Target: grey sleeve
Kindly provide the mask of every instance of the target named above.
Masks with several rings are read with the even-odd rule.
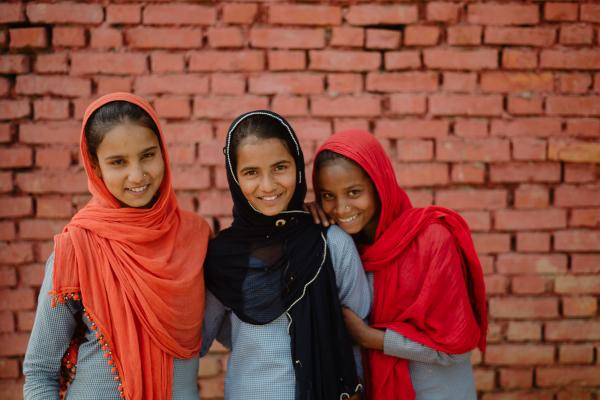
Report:
[[[340,228],[333,224],[327,231],[327,240],[334,271],[341,304],[351,309],[359,316],[364,319],[369,313],[371,305],[371,297],[368,282],[357,250],[352,238]]]
[[[422,344],[415,342],[392,330],[386,329],[384,337],[384,354],[409,360],[438,365],[446,366],[463,362],[471,357],[471,352],[460,354],[449,354],[437,351]]]
[[[202,347],[200,355],[202,357],[207,354],[215,338],[218,338],[225,346],[229,347],[226,338],[232,335],[227,335],[226,329],[232,330],[227,322],[229,320],[227,310],[223,304],[207,289],[206,291],[204,320],[203,325]]]
[[[54,256],[53,254],[48,258],[45,268],[45,273],[39,296],[36,314],[23,365],[23,373],[25,377],[24,390],[24,400],[59,399],[59,380],[62,358],[69,345],[77,324],[74,314],[74,310],[69,303],[59,303],[55,308],[51,308],[51,298],[48,294],[52,287]]]

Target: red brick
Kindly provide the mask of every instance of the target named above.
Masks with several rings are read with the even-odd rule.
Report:
[[[211,191],[209,192],[205,191],[200,193],[200,198],[199,196],[200,204],[199,211],[201,215],[230,215],[232,207],[232,202],[230,194],[228,191]]]
[[[412,203],[415,207],[425,207],[433,204],[433,197],[431,191],[425,190],[405,190],[410,199]]]
[[[367,75],[366,86],[367,90],[373,92],[404,92],[408,91],[421,92],[432,92],[437,90],[438,86],[438,75],[434,72],[410,72],[382,73],[370,73]]]
[[[86,45],[85,29],[78,27],[55,27],[53,30],[52,43],[54,47],[82,47]]]
[[[600,187],[596,186],[580,186],[562,185],[564,186],[559,186],[555,189],[554,200],[555,205],[564,207],[593,206],[600,206]]]
[[[29,334],[21,333],[10,333],[0,335],[0,356],[23,356],[26,350],[29,338]]]
[[[47,47],[48,43],[46,30],[42,27],[34,27],[30,28],[21,28],[9,29],[10,43],[10,48],[42,48]]]
[[[357,129],[369,131],[370,127],[369,120],[364,118],[335,118],[334,121],[333,132],[339,132],[348,130]]]
[[[498,67],[498,54],[497,50],[487,49],[466,50],[448,49],[437,49],[428,49],[424,50],[424,62],[426,67],[435,69],[468,70],[492,69]]]
[[[589,70],[596,70],[600,69],[600,50],[594,49],[581,49],[577,50],[542,50],[540,58],[540,65],[542,68],[553,69],[566,69]]]
[[[543,114],[543,98],[540,96],[530,96],[527,92],[523,95],[509,96],[508,98],[507,111],[511,114],[516,116],[531,115],[536,115]]]
[[[7,74],[19,74],[29,72],[29,60],[26,55],[18,54],[4,54],[0,56],[0,73]]]
[[[306,55],[304,51],[290,51],[283,50],[279,51],[268,51],[268,62],[269,70],[276,71],[298,70],[302,70],[306,68]]]
[[[25,220],[21,220],[19,224],[19,236],[23,239],[52,239],[53,236],[61,232],[68,221],[64,220],[55,220],[51,219],[47,220],[35,219],[29,219]]]
[[[516,136],[531,136],[542,137],[560,135],[562,131],[561,126],[561,120],[557,118],[522,118],[510,120],[493,120],[491,127],[491,134],[495,136],[507,136],[511,137]]]
[[[542,336],[542,327],[541,323],[537,322],[527,321],[509,321],[506,334],[508,341],[537,341],[541,340]]]
[[[69,118],[69,100],[57,99],[49,98],[45,97],[34,101],[34,119],[65,119]]]
[[[510,275],[517,274],[515,275],[527,274],[531,275],[536,274],[548,274],[550,275],[563,274],[567,272],[567,259],[566,255],[560,254],[524,254],[511,253],[507,254],[502,254],[498,256],[496,264],[497,271],[502,274]]]
[[[219,94],[225,94],[240,95],[245,92],[246,82],[244,76],[240,74],[231,74],[225,73],[221,74],[217,73],[212,75],[210,85],[212,93]]]
[[[366,48],[371,49],[395,49],[399,46],[401,39],[401,34],[400,32],[382,29],[366,29]]]
[[[369,117],[374,117],[381,114],[381,103],[379,97],[364,94],[356,96],[347,96],[349,95],[334,97],[324,96],[312,97],[311,102],[311,111],[313,116],[351,116],[358,117],[362,116]]]
[[[28,100],[0,100],[0,120],[11,120],[30,116],[31,110],[30,104]]]
[[[137,24],[141,22],[141,5],[137,4],[110,4],[106,6],[106,21],[110,24]]]
[[[593,392],[589,389],[581,388],[583,389],[575,389],[565,390],[557,393],[556,400],[592,400]]]
[[[508,287],[508,279],[504,276],[498,275],[496,274],[492,275],[488,275],[484,276],[484,281],[486,289],[486,294],[488,295],[503,294],[507,293]]]
[[[554,234],[554,246],[556,250],[563,251],[596,251],[600,246],[600,232],[591,230],[592,231],[584,230],[571,230],[567,231],[559,231]]]
[[[495,384],[495,372],[492,370],[477,370],[477,369],[473,371],[474,375],[475,385],[476,390],[481,391],[488,391],[493,389]]]
[[[198,165],[194,165],[192,166],[177,166],[173,168],[173,187],[177,190],[194,190],[205,189],[210,186],[210,182],[209,169]]]
[[[377,70],[381,64],[381,58],[380,54],[373,52],[351,51],[325,50],[323,51],[311,51],[309,55],[309,68],[314,70],[337,71],[364,71]]]
[[[557,209],[544,209],[542,210],[500,210],[496,212],[495,219],[495,228],[499,230],[537,230],[562,228],[566,227],[566,211]]]
[[[183,118],[189,118],[192,111],[190,103],[190,99],[186,96],[163,96],[154,100],[154,106],[158,115],[165,118],[174,118],[178,119]]]
[[[504,48],[502,52],[502,67],[509,69],[535,69],[538,64],[538,58],[536,50],[526,49],[522,49]]]
[[[565,163],[564,170],[564,181],[568,183],[578,183],[591,182],[595,180],[596,173],[596,169],[595,165],[591,164],[573,164]]]
[[[208,42],[210,47],[217,48],[231,48],[242,47],[244,43],[244,38],[240,29],[236,27],[225,27],[221,28],[208,28]]]
[[[562,294],[600,294],[600,276],[586,275],[582,275],[578,276],[558,276],[555,280],[555,292]]]
[[[578,367],[557,367],[539,368],[536,372],[536,383],[541,387],[551,387],[564,386],[568,387],[583,386],[599,387],[600,383],[600,366]]]
[[[101,76],[96,78],[96,91],[98,95],[102,95],[114,92],[132,92],[132,83],[133,79],[130,77],[121,77]],[[78,112],[75,113],[75,117],[80,118],[83,116],[83,109],[80,113]],[[87,102],[83,105],[83,108],[87,107],[88,103]]]
[[[385,70],[412,69],[421,67],[421,62],[420,55],[418,51],[407,50],[407,51],[385,52],[384,56]]]
[[[25,21],[25,17],[22,3],[5,3],[0,5],[0,24],[23,22]]]
[[[433,21],[444,22],[451,22],[458,21],[461,4],[450,3],[439,1],[434,2],[428,2],[426,6],[426,14],[427,20]]]
[[[533,4],[521,4],[514,2],[515,3],[497,4],[499,3],[476,4],[470,4],[467,9],[468,19],[469,23],[488,25],[514,25],[537,24],[539,21],[539,10],[537,5]]]
[[[453,164],[452,168],[451,175],[452,182],[461,183],[483,183],[485,178],[485,165],[482,163],[475,163],[471,164]]]
[[[390,97],[389,110],[390,114],[406,114],[404,115],[425,114],[426,112],[426,96],[417,94],[391,94]]]
[[[87,180],[84,172],[60,171],[61,172],[47,171],[41,172],[27,172],[16,174],[16,183],[19,188],[24,191],[30,193],[87,193]]]
[[[345,20],[351,25],[388,25],[412,23],[418,21],[418,9],[416,5],[366,5],[356,5],[350,6],[348,11],[345,15]]]
[[[401,161],[430,161],[433,157],[433,142],[428,140],[398,140],[396,143],[396,149],[397,159]]]
[[[0,78],[0,96],[4,97],[9,95],[11,84],[9,80],[5,78]]]
[[[5,218],[27,216],[31,215],[33,211],[32,200],[30,197],[0,197],[0,217]]]
[[[202,75],[185,73],[185,74],[154,75],[148,76],[141,76],[135,79],[134,84],[134,88],[135,92],[143,95],[163,93],[182,94],[195,94],[208,93],[209,89],[208,81],[208,77]]]
[[[312,25],[323,26],[340,25],[342,20],[342,14],[340,6],[319,5],[285,4],[283,5],[270,5],[269,10],[269,23],[273,24],[292,25]]]
[[[196,160],[196,150],[195,146],[184,145],[176,144],[172,144],[168,146],[170,158],[174,164],[179,165],[188,165],[193,164]],[[181,201],[181,200],[178,195],[178,200]]]
[[[600,97],[594,96],[581,97],[565,96],[551,96],[547,98],[546,108],[548,115],[568,115],[591,116],[600,116]]]
[[[561,345],[559,352],[559,359],[561,364],[589,364],[593,361],[594,355],[594,349],[593,345],[589,344],[579,345],[572,345],[568,344],[566,345]]]
[[[594,35],[594,31],[592,26],[583,24],[575,24],[571,25],[565,25],[561,26],[560,33],[560,43],[567,45],[584,45],[593,43]]]
[[[481,26],[469,25],[465,25],[463,26],[453,26],[447,28],[447,38],[448,44],[453,45],[477,45],[481,44],[482,38],[482,32],[483,30]]]
[[[600,119],[582,118],[577,119],[569,119],[567,122],[566,134],[571,136],[594,137],[600,136]]]
[[[520,209],[529,209],[533,208],[546,209],[549,205],[549,192],[547,188],[542,186],[526,185],[522,185],[514,191],[514,207]]]
[[[255,94],[320,94],[324,89],[324,75],[318,74],[299,72],[297,73],[271,73],[251,76],[249,79],[249,85],[248,92]]]
[[[17,327],[19,331],[24,331],[29,332],[32,330],[35,318],[35,311],[19,311],[17,317]]]
[[[41,144],[48,143],[53,144],[59,143],[64,144],[75,144],[79,143],[79,136],[81,127],[78,122],[73,121],[61,122],[29,123],[21,124],[19,127],[19,138],[22,143]]]
[[[576,209],[572,210],[570,219],[569,224],[570,227],[589,227],[591,228],[596,227],[600,227],[600,208],[596,208],[594,209]]]
[[[558,298],[540,297],[507,297],[505,298],[491,298],[489,301],[489,312],[491,317],[496,318],[519,319],[541,319],[554,318],[558,317]]]
[[[496,72],[483,72],[481,75],[481,80],[480,84],[483,91],[492,92],[537,92],[535,91],[549,92],[553,90],[554,78],[552,73],[518,73]]]
[[[403,163],[396,167],[396,175],[398,179],[398,182],[401,187],[411,187],[434,186],[443,185],[447,184],[449,180],[448,173],[448,167],[446,164],[436,163]]]
[[[558,2],[556,3],[544,3],[544,19],[550,21],[573,21],[577,20],[578,12],[578,4],[562,3]]]
[[[91,39],[90,42],[90,46],[93,48],[118,48],[122,47],[123,43],[123,39],[121,31],[117,29],[109,28],[99,28],[90,30]]]
[[[405,28],[404,35],[405,36],[404,43],[405,46],[428,46],[435,45],[438,43],[440,36],[440,29],[435,26],[426,26],[410,25]]]
[[[545,331],[545,339],[551,341],[581,341],[600,340],[600,322],[596,321],[580,320],[563,320],[561,321],[556,321],[546,322]]]
[[[223,22],[230,24],[249,24],[253,22],[256,16],[258,9],[258,4],[244,4],[234,3],[230,4],[226,3],[223,6],[223,14],[222,16]]]
[[[487,162],[496,161],[508,161],[510,158],[510,145],[509,141],[502,139],[475,139],[471,138],[467,139],[457,138],[446,138],[437,140],[436,153],[436,159],[443,161],[483,161]]]
[[[1,222],[0,223],[0,240],[5,241],[9,241],[15,239],[16,235],[15,223],[12,221],[3,221]],[[0,315],[0,323],[2,318]]]
[[[91,95],[91,83],[89,79],[80,78],[65,76],[22,75],[17,77],[15,91],[20,94],[33,95],[42,95],[47,94],[74,97],[82,97]]]
[[[509,365],[513,366],[524,365],[545,365],[552,364],[554,359],[554,346],[548,345],[537,345],[526,344],[522,345],[492,345],[488,346],[485,355],[485,360],[487,364],[494,365]]]
[[[216,10],[212,7],[202,5],[188,4],[152,4],[145,6],[143,13],[143,20],[144,24],[159,25],[211,25],[216,22]]]
[[[449,189],[436,191],[436,204],[451,208],[458,210],[487,210],[498,209],[506,207],[507,201],[507,193],[505,190],[493,189],[467,189]]]
[[[325,29],[315,28],[310,29],[306,28],[252,28],[250,31],[250,42],[253,47],[260,48],[279,48],[302,49],[308,49],[321,48],[325,47]]]
[[[268,108],[268,98],[260,96],[212,96],[208,98],[205,96],[195,96],[194,103],[193,116],[198,117],[215,118],[219,119],[236,117],[242,113],[257,109],[264,109]]]
[[[361,74],[355,73],[335,73],[327,75],[327,88],[329,93],[334,95],[344,93],[358,93],[362,91],[364,87],[363,82],[363,78]]]
[[[516,45],[540,47],[547,47],[552,45],[555,41],[556,33],[554,28],[536,28],[496,27],[488,27],[485,32],[484,41],[486,44],[499,45]]]
[[[514,138],[511,140],[512,144],[512,155],[513,159],[518,160],[546,160],[546,141],[541,139],[531,138],[523,137],[525,138]]]
[[[189,65],[188,69],[193,72],[200,71],[217,71],[221,72],[236,71],[261,71],[265,68],[264,53],[256,50],[247,50],[243,51],[207,51],[190,53]]]
[[[548,278],[546,277],[532,275],[534,276],[521,276],[513,277],[511,281],[511,285],[512,293],[517,294],[523,294],[538,295],[546,292],[548,285]]]
[[[67,148],[62,148],[50,147],[48,148],[38,148],[36,152],[36,166],[43,168],[53,168],[66,169],[71,163],[71,151]]]
[[[159,51],[160,52],[153,52],[151,55],[151,67],[152,71],[156,73],[175,72],[183,72],[185,68],[185,63],[184,59],[183,54],[177,53],[171,53]]]
[[[195,122],[189,122],[183,123],[179,122],[167,124],[163,126],[163,130],[165,133],[166,142],[170,144],[176,143],[191,144],[200,142],[205,139],[212,137],[212,126],[207,122],[193,121]]]
[[[281,115],[292,116],[307,116],[309,112],[308,109],[308,102],[307,98],[303,97],[283,95],[278,95],[273,98],[272,103],[272,109]],[[306,148],[305,150],[305,160],[306,158]]]
[[[541,252],[550,251],[550,234],[543,232],[518,232],[517,235],[517,251],[521,253]]]
[[[0,142],[3,143],[7,143],[11,141],[12,131],[11,125],[8,123],[0,123]]]
[[[197,28],[185,27],[170,28],[166,27],[158,27],[154,28],[148,27],[135,27],[127,30],[125,33],[128,46],[132,48],[145,49],[159,48],[182,49],[196,49],[202,46],[202,40],[203,34],[202,29]]]
[[[560,164],[556,163],[534,163],[515,162],[511,163],[493,164],[490,169],[490,180],[493,182],[556,182],[560,181]]]
[[[500,369],[500,386],[504,389],[527,389],[532,387],[533,381],[533,373],[532,369]]]
[[[51,54],[37,54],[35,62],[35,71],[39,73],[58,72],[68,72],[68,60],[67,53],[53,53]]]
[[[473,231],[489,231],[491,228],[491,219],[490,212],[486,211],[463,211],[461,214],[463,218],[467,221],[469,228]]]
[[[86,24],[100,24],[104,18],[102,5],[96,4],[74,3],[74,2],[47,3],[31,3],[27,5],[26,12],[30,22],[36,23],[57,24],[61,23]]]
[[[344,26],[342,27],[333,27],[331,36],[330,45],[334,47],[363,47],[365,42],[365,30],[362,28],[352,27],[348,27]]]
[[[9,192],[13,190],[13,182],[12,173],[10,172],[0,172],[0,192]]]
[[[566,317],[591,317],[595,316],[598,310],[598,305],[597,296],[579,296],[575,297],[563,297],[562,302],[562,314]]]
[[[560,92],[565,93],[584,93],[591,87],[592,83],[592,77],[588,74],[574,73],[569,74],[562,74],[558,76],[559,79],[558,84]]]
[[[600,162],[600,144],[583,141],[578,141],[571,139],[556,139],[552,138],[549,140],[548,153],[548,158],[552,160],[557,160],[575,162],[581,162],[596,163]]]
[[[488,125],[487,120],[481,119],[456,119],[454,126],[454,134],[458,136],[467,137],[486,137],[488,134]]]
[[[67,218],[73,216],[73,208],[70,197],[66,196],[45,196],[36,198],[36,216],[44,218]]]
[[[9,378],[18,378],[20,371],[18,360],[14,359],[2,359],[0,362],[0,378],[6,379]]]
[[[300,140],[315,140],[321,142],[332,134],[331,124],[327,121],[315,120],[314,118],[304,119],[299,119],[295,118],[289,120],[290,124],[294,127],[296,133]]]
[[[596,23],[600,22],[600,5],[591,3],[587,4],[581,4],[581,8],[580,13],[582,21],[590,22],[594,22]]]
[[[35,293],[33,289],[25,288],[18,288],[16,289],[0,289],[0,310],[23,310],[32,309],[35,304]]]
[[[449,126],[449,122],[442,120],[433,120],[413,119],[393,120],[380,119],[376,121],[375,135],[379,138],[436,138],[448,136]]]
[[[451,115],[484,116],[490,116],[501,115],[503,109],[502,96],[498,95],[444,94],[435,94],[430,96],[429,102],[430,114],[442,116]]]
[[[74,75],[82,75],[100,73],[106,74],[129,75],[138,75],[147,72],[146,59],[146,55],[141,53],[102,53],[80,52],[71,54],[71,73]]]

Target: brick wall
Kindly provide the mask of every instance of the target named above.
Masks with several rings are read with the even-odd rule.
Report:
[[[44,261],[52,247],[51,238],[89,197],[76,146],[83,109],[98,95],[117,90],[133,91],[149,99],[163,119],[173,163],[174,181],[181,205],[225,226],[230,220],[230,205],[221,150],[225,130],[233,116],[253,108],[270,108],[291,118],[310,163],[315,147],[334,131],[350,127],[369,129],[383,142],[395,163],[399,180],[417,205],[438,204],[458,209],[470,223],[486,274],[491,322],[487,354],[474,354],[477,386],[482,399],[592,400],[600,398],[600,319],[598,313],[600,273],[600,4],[593,1],[465,1],[459,2],[407,0],[397,4],[350,1],[293,3],[277,2],[120,2],[2,2],[0,10],[0,399],[20,398],[21,364],[33,318]],[[201,363],[200,381],[205,399],[221,397],[225,352],[218,348]]]

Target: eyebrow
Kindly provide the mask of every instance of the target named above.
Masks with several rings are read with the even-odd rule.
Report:
[[[111,156],[105,157],[105,160],[110,160],[117,159],[126,158],[125,156],[118,154],[117,155],[113,155]],[[144,149],[138,153],[141,154],[146,153],[146,152],[157,149],[158,147],[159,146],[155,145]]]

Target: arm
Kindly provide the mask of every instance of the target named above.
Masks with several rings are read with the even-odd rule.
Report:
[[[53,266],[54,258],[52,254],[46,263],[44,279],[40,291],[35,319],[23,365],[23,372],[25,377],[24,394],[24,399],[59,399],[59,380],[62,358],[69,344],[77,325],[73,310],[68,303],[59,303],[55,308],[51,308],[51,300],[48,294],[52,286]]]
[[[460,354],[449,354],[438,351],[416,342],[415,342],[392,330],[388,329],[385,333],[383,350],[385,354],[409,360],[438,365],[446,366],[463,362],[471,357],[471,352]]]
[[[200,355],[202,357],[207,354],[215,338],[216,338],[227,347],[231,347],[230,342],[230,326],[227,322],[228,313],[224,305],[207,289],[206,291],[205,310],[203,327],[202,346]],[[227,327],[229,330],[229,334],[227,334]]]
[[[343,306],[349,308],[362,318],[366,318],[370,310],[371,304],[371,296],[367,279],[361,263],[359,254],[351,237],[340,228],[334,225],[329,228],[327,232],[328,249],[330,252],[331,259],[336,278],[336,282],[339,294],[340,302]]]

